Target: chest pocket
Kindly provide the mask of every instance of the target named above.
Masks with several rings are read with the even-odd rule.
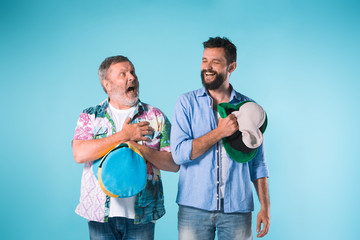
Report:
[[[98,127],[100,128],[95,128],[94,135],[94,139],[100,139],[106,137],[108,134],[108,128],[106,127]]]

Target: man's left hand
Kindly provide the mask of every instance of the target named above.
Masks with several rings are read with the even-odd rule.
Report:
[[[270,210],[268,209],[261,209],[257,216],[257,223],[256,232],[258,233],[257,236],[258,238],[262,238],[263,237],[268,233],[270,225]],[[262,224],[262,228],[261,230],[261,226]]]

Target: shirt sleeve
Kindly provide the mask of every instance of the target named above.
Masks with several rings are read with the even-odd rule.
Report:
[[[170,138],[171,124],[167,117],[164,115],[163,114],[162,121],[162,128],[160,136],[160,145],[159,150],[161,151],[165,151],[170,152]]]
[[[190,106],[189,102],[182,95],[178,99],[174,109],[173,122],[171,130],[170,140],[171,146],[171,152],[175,163],[179,165],[191,162],[190,158],[192,150],[192,146],[193,138],[191,132],[190,115],[188,109]]]
[[[89,140],[93,139],[94,135],[93,126],[91,119],[90,119],[88,114],[84,113],[81,113],[77,123],[77,125],[75,129],[75,133],[73,139],[74,140]]]
[[[251,181],[253,181],[257,179],[265,177],[269,177],[269,173],[266,161],[264,146],[264,142],[258,149],[257,153],[253,159],[249,162],[250,172],[251,177]]]

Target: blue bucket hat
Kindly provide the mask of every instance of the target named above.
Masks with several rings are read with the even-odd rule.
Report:
[[[140,151],[135,147],[127,143],[122,143],[110,151],[100,160],[95,161],[93,164],[93,171],[99,182],[100,186],[106,195],[116,198],[125,198],[133,196],[137,194],[144,189],[146,183],[147,175],[146,163]]]

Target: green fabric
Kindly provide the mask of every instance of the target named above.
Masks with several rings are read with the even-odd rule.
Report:
[[[253,159],[257,153],[257,149],[249,153],[244,153],[246,152],[239,151],[231,147],[229,143],[227,138],[223,138],[223,144],[226,151],[230,158],[237,162],[241,163],[245,163]],[[234,105],[230,103],[221,103],[217,105],[219,114],[222,118],[226,118],[228,115],[226,110],[229,109],[236,111],[244,104],[252,101],[245,101],[235,105]],[[264,130],[261,132],[265,131],[267,124],[267,117],[266,117],[264,122],[263,127]]]

